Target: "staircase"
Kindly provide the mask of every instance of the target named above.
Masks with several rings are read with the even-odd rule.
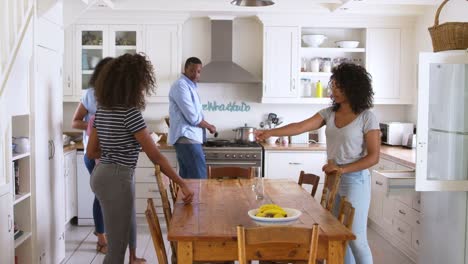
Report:
[[[1,0],[0,3],[0,97],[2,96],[4,88],[17,54],[19,48],[21,44],[27,27],[31,20],[33,13],[34,0]]]

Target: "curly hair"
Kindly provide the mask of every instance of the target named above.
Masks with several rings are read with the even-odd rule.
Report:
[[[106,64],[112,60],[114,59],[111,57],[105,57],[107,58],[103,58],[96,66],[92,74],[88,83],[90,87],[94,87],[97,79],[100,73]]]
[[[141,110],[145,108],[145,95],[150,95],[155,92],[156,86],[156,81],[152,64],[144,54],[124,54],[114,59],[104,66],[95,83],[95,95],[97,102],[100,107],[111,108],[117,106],[130,107],[134,107]]]
[[[349,102],[352,110],[356,115],[363,111],[373,107],[373,98],[374,92],[373,92],[371,76],[364,67],[350,63],[343,63],[332,69],[332,76],[330,77],[329,88],[334,84],[345,95]],[[333,98],[332,107],[333,111],[337,111],[340,106],[339,102],[337,104]]]

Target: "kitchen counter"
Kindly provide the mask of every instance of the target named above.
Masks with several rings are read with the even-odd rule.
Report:
[[[405,148],[399,146],[395,146],[381,145],[381,157],[397,163],[415,169],[416,167],[416,151],[415,149],[411,149]]]
[[[288,144],[287,146],[279,144],[272,145],[265,143],[259,143],[263,146],[264,150],[279,151],[326,151],[326,145],[324,144]]]
[[[63,146],[63,150],[65,154],[66,153],[70,151],[77,150],[83,150],[84,148],[82,141],[80,141],[74,144],[70,144]]]
[[[71,144],[64,146],[63,147],[64,153],[74,150],[84,150],[84,146],[81,140],[75,144]],[[172,150],[175,148],[171,145],[169,145],[165,142],[160,142],[157,144],[159,144],[158,148],[161,150]]]
[[[415,168],[416,158],[416,149],[409,149],[397,146],[381,145],[381,157],[397,163],[408,167]],[[276,151],[326,151],[326,144],[290,144],[286,146],[278,144],[272,145],[265,143],[261,143],[265,150]]]

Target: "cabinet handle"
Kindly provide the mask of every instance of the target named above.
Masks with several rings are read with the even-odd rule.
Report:
[[[417,202],[419,205],[421,203],[419,198]]]
[[[384,184],[382,182],[376,181],[375,182],[376,184],[382,186]]]
[[[148,192],[151,192],[156,193],[158,191],[155,189],[148,189]]]
[[[402,230],[399,226],[397,229],[400,233],[404,234],[405,232],[406,231]]]
[[[419,240],[416,240],[416,244],[419,245],[420,244]]]
[[[405,215],[406,215],[406,213],[400,209],[399,212],[400,214]]]
[[[417,222],[415,223],[420,224],[420,221],[418,220],[415,221]]]
[[[12,218],[10,214],[8,216],[8,233],[11,232],[12,228],[13,228]]]
[[[71,86],[71,80],[69,76],[67,78],[67,87],[70,88]]]
[[[302,163],[294,162],[289,162],[290,165],[302,165]]]
[[[295,89],[295,78],[292,78],[291,81],[291,87],[290,91],[294,91]]]

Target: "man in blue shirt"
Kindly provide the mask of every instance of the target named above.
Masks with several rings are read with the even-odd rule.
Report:
[[[211,134],[216,133],[216,127],[205,120],[202,111],[202,105],[197,90],[197,83],[199,79],[202,67],[202,61],[195,57],[189,57],[185,63],[184,72],[181,76],[171,87],[169,94],[169,114],[170,118],[169,143],[173,144],[175,148],[179,165],[179,174],[184,178],[207,178],[206,163],[202,145],[205,139],[204,130],[208,129]]]

